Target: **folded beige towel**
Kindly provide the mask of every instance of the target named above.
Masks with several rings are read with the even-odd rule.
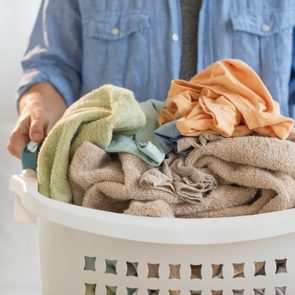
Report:
[[[257,211],[248,213],[257,213],[268,212],[292,208],[295,206],[295,143],[288,140],[282,140],[258,136],[249,136],[247,137],[230,138],[208,144],[205,148],[198,148],[191,152],[186,159],[186,166],[199,168],[206,167],[215,175],[229,183],[245,187],[260,189],[264,197],[270,200],[261,207],[256,206]],[[232,190],[233,186],[228,186],[228,190]]]

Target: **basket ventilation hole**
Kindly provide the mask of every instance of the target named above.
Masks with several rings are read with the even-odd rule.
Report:
[[[287,259],[275,259],[276,263],[276,274],[279,273],[287,273]]]
[[[287,294],[286,291],[287,287],[275,287],[275,295],[283,295]]]
[[[233,291],[233,295],[244,295],[244,289],[239,289],[241,290],[231,290]]]
[[[127,288],[127,295],[137,295],[138,293],[138,289],[136,288]]]
[[[223,268],[223,264],[213,264],[211,265],[212,269],[212,278],[215,279],[213,278],[218,279],[216,278],[220,279],[223,279],[223,274],[222,272]]]
[[[148,263],[148,278],[159,278],[159,264],[152,264]],[[152,289],[151,291],[153,291]]]
[[[169,279],[181,279],[180,274],[180,269],[181,265],[179,264],[173,265],[175,264],[169,264],[169,271],[170,269]]]
[[[111,260],[105,259],[106,266],[105,273],[116,274],[117,274],[116,266],[117,262],[117,260]]]
[[[223,291],[221,290],[211,290],[211,295],[223,295]]]
[[[181,295],[180,291],[181,292],[182,291],[178,290],[169,290],[169,295]]]
[[[202,295],[202,291],[201,290],[197,291],[195,291],[191,290],[190,293],[190,295]]]
[[[96,271],[95,266],[96,257],[92,257],[84,256],[85,260],[85,263],[84,270]]]
[[[264,276],[266,275],[265,268],[265,261],[261,261],[263,262],[255,262],[255,276]]]
[[[261,289],[254,289],[254,295],[264,295],[265,293],[265,288]]]
[[[116,295],[117,293],[117,287],[115,286],[105,286],[106,290],[106,295]]]
[[[85,295],[95,295],[96,284],[85,283]]]
[[[244,272],[244,267],[245,263],[233,263],[233,278],[244,277],[245,277]]]
[[[155,290],[152,289],[148,289],[148,295],[159,295],[159,289]]]
[[[202,267],[202,265],[191,265],[193,264],[190,265],[191,271],[191,279],[202,279],[201,271]]]
[[[126,276],[131,276],[138,277],[137,266],[138,268],[138,262],[126,262],[127,266],[127,271]]]

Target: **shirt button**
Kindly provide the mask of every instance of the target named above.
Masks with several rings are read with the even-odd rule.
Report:
[[[179,40],[179,35],[175,33],[173,34],[172,35],[172,40],[176,42]]]
[[[270,29],[270,25],[268,24],[263,24],[263,26],[262,27],[265,32],[268,32]]]
[[[116,28],[113,28],[111,32],[113,34],[111,35],[118,36],[120,32],[120,31],[118,27],[114,27]]]

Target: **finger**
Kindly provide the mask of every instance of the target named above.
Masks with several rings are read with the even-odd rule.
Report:
[[[16,157],[20,158],[23,150],[25,146],[29,141],[30,140],[28,134],[28,126],[21,125],[17,125],[13,132],[12,132],[7,144],[7,148],[12,155]]]
[[[43,141],[45,137],[47,128],[48,122],[46,115],[45,116],[44,112],[36,112],[31,115],[31,121],[29,135],[31,140],[39,143]]]

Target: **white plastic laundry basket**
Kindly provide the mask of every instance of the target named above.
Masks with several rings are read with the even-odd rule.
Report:
[[[37,226],[40,254],[43,295],[85,295],[92,288],[97,295],[112,294],[125,295],[180,295],[233,295],[237,294],[252,295],[262,294],[269,295],[295,294],[295,209],[253,216],[205,219],[178,219],[139,217],[105,212],[71,205],[45,198],[37,192],[37,182],[33,173],[28,170],[24,173],[12,177],[10,187],[26,210],[32,215]],[[136,270],[131,274],[126,271],[131,264]],[[213,271],[216,267],[220,269],[219,275],[215,277]],[[234,274],[239,267],[240,274],[237,278]],[[108,267],[111,261],[112,271]]]

